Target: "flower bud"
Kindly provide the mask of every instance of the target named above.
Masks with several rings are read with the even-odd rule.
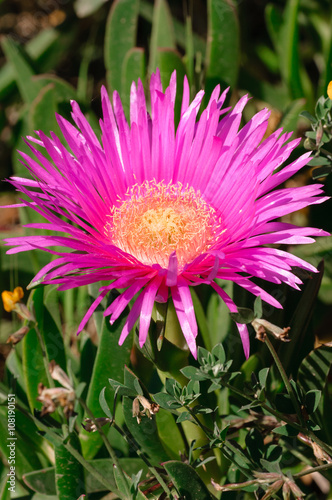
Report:
[[[49,371],[51,375],[52,378],[57,381],[64,387],[69,390],[73,389],[70,381],[68,376],[60,366],[56,364],[56,363],[53,359],[49,364]]]
[[[29,331],[29,329],[27,326],[23,326],[17,331],[8,337],[6,343],[12,343],[12,345],[15,345],[20,342]]]
[[[263,319],[255,318],[251,323],[256,332],[256,338],[264,342],[266,333],[270,333],[274,337],[279,340],[284,342],[288,342],[291,340],[288,335],[290,328],[291,327],[281,328],[273,324],[268,321]]]
[[[83,423],[81,424],[84,429],[88,432],[95,432],[98,430],[98,426],[103,426],[110,422],[110,419],[106,417],[98,417],[93,420],[89,418],[87,418],[86,417],[84,425]]]

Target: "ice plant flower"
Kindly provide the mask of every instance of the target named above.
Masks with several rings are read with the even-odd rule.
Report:
[[[54,133],[49,137],[39,130],[37,139],[28,138],[31,154],[21,153],[23,163],[32,175],[32,179],[13,177],[10,182],[30,199],[21,203],[41,214],[47,222],[26,225],[43,230],[52,230],[54,234],[26,236],[6,239],[6,244],[14,247],[7,252],[14,253],[40,248],[58,257],[35,275],[34,283],[56,283],[63,290],[104,280],[110,282],[99,289],[99,295],[87,312],[79,327],[81,331],[94,310],[110,290],[118,288],[122,292],[105,311],[112,323],[117,319],[131,300],[136,297],[119,338],[120,345],[139,319],[139,344],[143,345],[147,337],[154,302],[166,302],[171,295],[185,339],[192,354],[196,356],[197,325],[190,290],[191,285],[210,284],[223,299],[232,313],[237,311],[236,305],[215,280],[219,278],[234,282],[275,307],[282,307],[276,299],[250,280],[253,276],[276,284],[285,283],[298,290],[301,281],[291,270],[295,266],[314,272],[314,266],[274,246],[282,244],[313,243],[312,236],[326,235],[322,230],[275,221],[280,217],[312,204],[324,202],[320,185],[274,189],[309,162],[309,153],[280,169],[300,140],[289,141],[291,134],[278,130],[263,141],[269,115],[268,109],[261,110],[240,130],[242,111],[248,100],[247,96],[242,97],[233,109],[222,109],[227,91],[220,94],[220,87],[215,88],[206,108],[197,119],[204,92],[200,91],[190,104],[189,84],[185,78],[180,121],[175,130],[174,107],[176,92],[176,74],[172,75],[168,88],[163,92],[159,71],[151,76],[149,113],[142,83],[132,84],[130,98],[130,124],[126,120],[118,93],[114,91],[112,103],[104,87],[101,91],[103,117],[100,121],[101,136],[99,140],[76,102],[72,102],[72,117],[76,127],[58,115],[58,123],[68,145],[64,146]],[[238,324],[245,354],[249,355],[249,339],[246,325]],[[45,148],[45,156],[33,144]]]

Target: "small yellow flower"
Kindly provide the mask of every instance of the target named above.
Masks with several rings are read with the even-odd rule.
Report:
[[[1,295],[2,295],[2,299],[5,311],[10,312],[16,309],[16,303],[20,301],[23,298],[24,294],[22,287],[16,287],[13,292],[4,290]]]
[[[332,100],[332,81],[330,81],[327,88],[327,93],[328,97]]]

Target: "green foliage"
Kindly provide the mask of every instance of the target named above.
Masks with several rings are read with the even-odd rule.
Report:
[[[222,90],[228,86],[235,88],[239,69],[240,53],[239,26],[236,8],[232,0],[208,0],[208,27],[206,53],[206,85],[207,95],[209,96],[215,86],[220,82]]]
[[[208,490],[193,468],[186,464],[176,461],[170,461],[163,464],[166,471],[169,475],[175,486],[180,495],[184,496],[188,496],[193,500],[211,500],[211,496]]]
[[[129,336],[123,346],[118,346],[118,339],[124,323],[124,316],[123,316],[111,326],[109,320],[104,318],[101,330],[99,332],[99,343],[91,377],[86,402],[88,407],[94,416],[100,416],[100,407],[99,394],[103,388],[107,383],[108,378],[115,377],[123,381],[123,366],[129,363],[130,350],[132,343],[132,335]],[[85,458],[90,459],[94,457],[97,453],[102,444],[101,436],[97,433],[93,433],[88,436],[86,436],[82,444],[82,448]],[[108,387],[106,387],[105,397],[112,408],[114,397],[114,392]]]
[[[58,497],[65,500],[69,500],[82,494],[85,493],[84,480],[84,469],[82,466],[63,445],[55,446],[55,474],[56,490]],[[80,452],[80,443],[77,434],[73,433],[67,437],[71,445]]]
[[[129,51],[133,49],[136,36],[138,16],[138,10],[139,0],[128,0],[120,1],[118,0],[114,2],[110,11],[106,27],[105,42],[105,54],[104,56],[107,73],[107,80],[110,91],[117,90],[122,96],[122,68],[126,57]]]

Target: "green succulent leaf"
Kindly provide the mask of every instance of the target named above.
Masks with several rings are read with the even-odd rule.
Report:
[[[203,482],[195,471],[190,465],[177,461],[170,461],[163,464],[165,469],[176,488],[179,494],[183,497],[187,497],[193,500],[211,500],[211,495]]]

